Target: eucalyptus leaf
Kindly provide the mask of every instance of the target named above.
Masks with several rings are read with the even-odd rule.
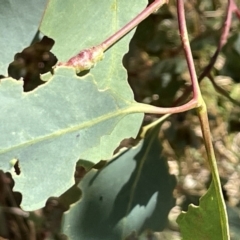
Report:
[[[222,220],[220,215],[220,209],[223,205],[218,203],[217,198],[217,193],[215,187],[212,182],[206,194],[200,198],[200,205],[196,206],[192,204],[189,205],[187,212],[183,212],[178,216],[177,222],[179,225],[183,240],[193,240],[191,239],[198,240],[206,239],[217,240],[225,240],[224,230],[222,228],[222,223],[221,225]]]
[[[124,100],[111,92],[111,90],[99,91],[93,75],[89,74],[81,78],[76,76],[73,68],[58,68],[55,72],[54,76],[44,85],[31,92],[27,93],[22,93],[22,83],[11,79],[6,79],[1,82],[0,89],[0,107],[1,111],[0,120],[0,168],[6,171],[10,170],[12,159],[18,159],[21,171],[20,175],[14,176],[15,184],[15,190],[20,191],[23,195],[22,206],[25,210],[31,210],[39,208],[43,206],[47,198],[51,196],[58,196],[64,192],[73,185],[74,181],[73,176],[76,162],[81,157],[95,163],[102,159],[110,158],[114,150],[122,139],[131,136],[136,136],[142,121],[143,113],[132,114],[135,104],[134,99],[128,99]]]
[[[23,193],[22,207],[26,210],[34,210],[43,206],[48,197],[61,195],[74,184],[74,171],[76,163],[80,158],[88,161],[93,164],[102,159],[109,159],[122,139],[137,136],[143,117],[143,113],[135,113],[140,111],[138,105],[133,98],[133,94],[126,80],[127,75],[122,63],[123,54],[127,52],[129,42],[133,34],[133,31],[107,51],[102,65],[96,67],[89,73],[81,77],[77,77],[73,68],[61,67],[56,68],[53,76],[48,76],[48,82],[31,92],[27,93],[22,93],[22,83],[9,79],[3,80],[0,86],[0,106],[2,110],[0,118],[0,130],[1,134],[0,141],[0,167],[5,171],[11,171],[14,176],[15,184],[14,190]],[[50,35],[55,41],[60,54],[66,58],[71,51],[68,46],[78,49],[80,39],[77,37],[83,33],[76,33],[76,28],[79,24],[75,25],[71,24],[64,18],[60,21],[59,16],[72,17],[80,14],[83,10],[67,2],[51,0],[48,5],[45,16],[42,22],[42,27],[57,33],[59,24],[56,20],[62,22],[62,27],[66,27],[65,23],[69,23],[64,35],[70,42],[65,41],[62,46],[57,36]],[[111,28],[112,33],[119,28],[120,16],[124,24],[147,4],[146,1],[133,5],[126,15],[119,13],[120,9],[124,13],[124,8],[117,8],[123,5],[127,7],[129,3],[125,1],[111,11],[111,16],[116,24]],[[83,18],[87,28],[84,39],[91,39],[91,36],[96,35],[96,39],[101,39],[95,31],[91,30],[92,18]],[[13,159],[18,160],[21,172],[19,176],[15,175],[11,163]],[[87,12],[92,16],[101,9],[103,14],[104,9],[101,1],[101,8],[93,8],[93,3]],[[63,13],[58,15],[60,8],[56,4],[65,4]],[[81,0],[74,3],[82,4]],[[88,7],[88,1],[84,6]],[[108,32],[109,27],[104,30]],[[107,27],[107,22],[103,25]]]
[[[57,57],[60,62],[64,62],[75,55],[82,50],[95,46],[101,43],[126,24],[148,5],[148,0],[130,0],[132,1],[124,0],[119,1],[111,0],[100,0],[102,1],[95,0],[87,1],[77,0],[73,1],[57,0],[51,0],[48,5],[39,30],[45,35],[55,40],[55,44],[52,51]]]
[[[14,56],[17,52],[21,52],[25,48],[29,46],[33,40],[38,30],[40,23],[46,4],[47,0],[31,0],[17,1],[5,0],[1,2],[0,15],[0,31],[1,35],[0,42],[1,55],[0,62],[0,75],[7,75],[7,69],[9,64],[14,60]]]
[[[65,215],[62,230],[72,240],[82,239],[101,240],[99,239],[110,240],[117,240],[124,239],[133,232],[140,234],[146,229],[150,229],[154,231],[162,231],[166,224],[169,211],[176,204],[172,194],[176,181],[174,177],[168,173],[168,169],[166,160],[162,154],[162,148],[157,138],[159,128],[157,127],[150,132],[145,140],[141,142],[138,146],[126,151],[113,159],[100,171],[92,170],[83,178],[79,185],[83,195],[81,200],[73,205]]]

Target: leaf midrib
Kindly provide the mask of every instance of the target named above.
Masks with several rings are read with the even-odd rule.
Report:
[[[136,104],[132,104],[132,105],[127,107],[120,110],[105,114],[95,118],[96,119],[91,119],[91,121],[86,121],[80,124],[75,125],[77,126],[72,126],[61,129],[46,135],[45,136],[37,137],[35,139],[24,142],[11,147],[12,148],[7,148],[0,151],[0,155],[12,151],[30,146],[47,140],[56,138],[61,136],[65,134],[80,130],[88,127],[89,128],[92,126],[97,124],[110,118],[112,118],[117,117],[121,115],[125,115],[136,112]]]

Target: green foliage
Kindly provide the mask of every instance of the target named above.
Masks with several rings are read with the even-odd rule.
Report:
[[[25,2],[17,1],[6,0],[1,2],[0,15],[0,28],[1,32],[0,45],[1,52],[0,65],[0,73],[3,75],[7,75],[7,68],[10,62],[14,61],[14,55],[18,52],[22,51],[22,49],[30,45],[33,40],[35,35],[37,34],[37,30],[45,8],[47,0],[34,0],[36,1],[29,0],[23,1]]]
[[[116,239],[124,239],[131,234],[133,230],[139,234],[146,229],[150,229],[153,231],[162,231],[166,225],[168,213],[175,203],[172,193],[176,183],[174,177],[168,173],[168,169],[165,158],[161,154],[162,148],[158,140],[159,127],[156,127],[148,133],[146,138],[135,147],[121,153],[113,159],[100,171],[92,170],[86,175],[79,185],[79,187],[82,191],[83,195],[80,201],[72,206],[69,211],[65,214],[63,227],[63,231],[71,240],[84,239],[103,239],[107,240]]]
[[[0,90],[6,94],[1,102],[8,107],[3,110],[2,121],[4,128],[2,134],[4,143],[5,136],[10,132],[14,134],[14,138],[1,145],[2,152],[1,167],[4,171],[9,170],[9,161],[14,158],[20,160],[21,175],[15,178],[16,185],[15,190],[23,193],[22,207],[27,210],[39,208],[43,206],[47,198],[51,196],[58,196],[69,188],[73,183],[73,173],[76,162],[80,157],[96,163],[101,159],[108,159],[120,141],[125,137],[136,136],[142,120],[142,114],[127,115],[132,112],[131,106],[134,102],[132,92],[124,80],[126,77],[126,73],[121,64],[123,54],[127,51],[127,43],[131,37],[130,34],[122,43],[113,48],[107,53],[104,66],[83,77],[80,81],[70,69],[57,69],[52,79],[45,85],[35,91],[28,94],[21,94],[21,85],[9,80],[4,81]],[[56,10],[60,8],[52,7],[55,1],[50,1],[45,15],[42,22],[42,31],[46,34],[45,28],[53,30],[58,30],[59,22],[68,23],[65,18],[58,20],[59,14],[54,19],[51,10]],[[66,57],[71,51],[66,46],[74,47],[75,51],[79,50],[81,39],[75,32],[75,27],[71,23],[71,35],[76,37],[66,44],[62,44],[58,36],[54,38],[56,42],[55,46],[61,46],[59,56],[61,60],[61,54]],[[109,18],[101,18],[106,22],[99,25],[107,27],[110,17],[114,22],[112,32],[125,23],[122,14],[116,16],[111,13]],[[79,21],[84,20],[84,28],[79,33],[86,41],[91,38],[89,28],[96,33],[95,28],[91,28],[91,18],[79,18]],[[144,5],[137,4],[124,18],[132,18]],[[79,8],[76,13],[69,16],[76,20],[78,16],[87,12],[85,8]],[[7,116],[8,111],[14,111],[19,117],[11,120]],[[116,6],[118,11],[124,11],[126,5]],[[104,31],[99,31],[99,37],[94,39],[102,40]],[[95,10],[89,7],[87,14],[94,14]],[[38,179],[44,179],[38,188]],[[48,20],[48,13],[51,17],[50,26]],[[21,125],[21,132],[17,129]],[[77,21],[76,26],[82,23]],[[103,11],[102,6],[98,11]],[[64,13],[69,13],[65,8]],[[31,155],[36,157],[26,158]],[[62,36],[66,37],[66,31]],[[88,32],[87,37],[84,31]],[[31,189],[35,190],[34,195]],[[62,31],[57,31],[59,35]],[[113,81],[118,84],[113,85]],[[62,3],[58,0],[57,4]],[[9,121],[13,123],[8,125]]]
[[[23,193],[22,207],[27,210],[31,210],[39,208],[43,206],[47,198],[51,196],[58,196],[69,188],[73,183],[73,175],[76,162],[81,157],[96,163],[100,160],[109,158],[119,142],[125,137],[136,136],[142,120],[142,114],[134,114],[128,115],[134,102],[131,98],[123,100],[110,90],[100,91],[98,88],[93,75],[89,74],[81,78],[76,76],[73,69],[64,68],[60,68],[55,71],[54,77],[41,87],[29,93],[22,93],[22,84],[10,79],[2,81],[0,89],[0,104],[2,109],[0,119],[1,124],[0,127],[1,136],[0,140],[1,150],[0,167],[5,171],[9,171],[9,162],[14,158],[19,160],[21,172],[20,176],[15,176],[15,189]],[[13,110],[15,114],[7,115]],[[40,183],[38,179],[42,179]]]
[[[189,205],[187,213],[181,213],[178,218],[177,221],[180,227],[180,232],[181,230],[183,240],[187,240],[196,239],[196,240],[209,239],[213,240],[224,239],[225,234],[224,231],[225,231],[221,226],[221,219],[220,212],[225,211],[221,208],[223,204],[219,204],[216,196],[220,193],[217,193],[213,183],[211,185],[207,192],[204,196],[200,198],[200,203],[199,207],[193,205]]]
[[[83,1],[75,1],[74,4],[72,2],[63,0],[50,0],[46,10],[39,30],[45,35],[54,39],[55,43],[54,48],[53,46],[52,51],[57,57],[60,62],[66,61],[75,55],[81,50],[89,48],[97,45],[110,36],[126,24],[142,10],[147,5],[148,1],[146,0],[119,1],[111,0],[105,0],[97,1],[99,0]]]

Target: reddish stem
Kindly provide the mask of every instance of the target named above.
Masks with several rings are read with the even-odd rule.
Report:
[[[233,0],[229,0],[227,9],[227,13],[225,18],[222,30],[222,32],[218,46],[214,54],[211,59],[209,64],[205,67],[204,71],[200,74],[199,79],[200,82],[204,77],[208,75],[214,65],[221,50],[224,45],[226,44],[227,40],[230,30],[232,19],[232,15],[235,10],[235,5]]]
[[[141,112],[153,114],[173,114],[183,112],[196,108],[198,103],[194,98],[187,103],[181,106],[167,108],[153,106],[151,105],[140,103],[139,102],[136,106],[136,110],[133,111],[137,112]]]
[[[210,72],[214,65],[220,52],[221,51],[223,46],[226,44],[227,40],[230,30],[232,20],[232,16],[233,12],[237,15],[240,20],[240,12],[234,0],[229,0],[228,3],[227,11],[225,19],[223,24],[221,36],[216,50],[209,63],[204,69],[202,73],[200,75],[198,79],[199,82],[201,82],[203,78],[207,76]],[[191,87],[187,87],[184,92],[183,95],[174,102],[174,106],[178,105],[179,104],[185,99],[187,98],[187,97],[190,93],[192,88]]]
[[[140,110],[146,112],[144,113],[161,114],[170,114],[182,112],[198,107],[199,104],[198,99],[201,94],[199,88],[198,81],[196,73],[193,59],[189,41],[188,38],[188,34],[186,25],[185,16],[184,4],[183,0],[177,0],[177,9],[178,15],[179,29],[182,42],[188,66],[192,84],[193,88],[193,99],[187,103],[181,106],[169,108],[164,108],[156,107],[144,104],[143,103],[140,109]]]
[[[146,8],[139,14],[121,29],[111,36],[101,44],[105,50],[115,43],[120,39],[134,28],[146,18],[151,14],[156,11],[163,5],[166,3],[168,3],[168,0],[156,0]]]
[[[239,102],[231,97],[229,93],[224,89],[218,85],[217,84],[214,80],[214,78],[210,72],[208,75],[208,77],[209,79],[217,92],[218,92],[222,95],[224,96],[234,104],[238,106],[240,106],[240,102]]]
[[[197,100],[200,95],[200,91],[197,77],[193,59],[189,41],[188,36],[185,17],[184,2],[183,0],[177,0],[177,10],[178,16],[179,30],[182,42],[183,47],[187,62],[191,80],[192,84],[193,92],[193,99]]]
[[[168,0],[156,0],[146,8],[133,19],[118,31],[111,36],[103,42],[97,46],[82,50],[81,52],[74,56],[66,62],[62,63],[62,62],[58,63],[57,66],[69,66],[74,67],[77,73],[84,70],[88,70],[93,67],[96,63],[97,62],[101,60],[103,56],[103,52],[119,40],[130,31],[151,14],[160,8],[163,4],[168,3]]]
[[[237,5],[234,0],[230,0],[232,3],[233,8],[233,12],[235,13],[239,20],[240,20],[240,11]]]

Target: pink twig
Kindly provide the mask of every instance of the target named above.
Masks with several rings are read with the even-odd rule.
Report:
[[[151,14],[156,11],[163,5],[166,3],[168,3],[168,0],[156,0],[151,4],[138,15],[122,28],[117,32],[111,36],[100,45],[102,45],[104,46],[104,50],[108,48],[115,43],[120,39],[126,34],[134,28],[141,22]]]
[[[178,16],[179,30],[187,62],[193,88],[193,99],[187,103],[183,105],[178,107],[166,108],[155,107],[153,106],[142,104],[141,110],[145,109],[144,110],[145,113],[160,114],[170,114],[182,112],[195,108],[198,106],[198,99],[201,93],[199,88],[198,81],[193,60],[192,54],[188,37],[188,33],[187,30],[185,17],[184,2],[183,0],[177,0],[177,8]]]
[[[208,75],[214,65],[221,50],[224,45],[226,44],[227,40],[230,30],[232,19],[232,15],[235,10],[236,10],[236,6],[233,0],[229,0],[228,2],[227,13],[224,22],[222,30],[222,32],[218,46],[214,54],[211,59],[209,64],[205,67],[204,71],[200,74],[199,79],[200,82],[204,77]]]
[[[234,0],[229,0],[232,2],[233,8],[233,12],[235,13],[239,20],[240,20],[240,10]]]
[[[208,77],[209,79],[217,92],[218,92],[222,95],[224,96],[234,104],[238,106],[240,106],[240,102],[239,102],[231,97],[229,93],[224,89],[218,85],[217,84],[214,80],[214,78],[210,72],[208,75]]]
[[[193,109],[197,107],[197,102],[194,98],[187,103],[181,106],[166,108],[153,106],[151,105],[140,103],[139,102],[136,106],[136,109],[132,110],[135,112],[141,112],[153,114],[173,114],[187,111]]]
[[[68,60],[67,62],[63,63],[61,62],[56,65],[59,66],[69,66],[74,67],[77,73],[81,72],[79,71],[87,70],[93,67],[96,63],[97,62],[101,60],[103,56],[103,52],[106,50],[120,39],[139,24],[141,22],[151,14],[157,10],[163,5],[169,1],[167,0],[156,0],[146,8],[132,20],[102,43],[94,47],[92,47],[88,49],[83,50],[75,56]]]
[[[226,44],[229,33],[232,20],[232,15],[234,11],[239,18],[240,20],[240,12],[237,6],[234,1],[235,0],[229,0],[228,3],[227,11],[225,19],[223,24],[221,36],[216,50],[209,63],[204,69],[202,73],[200,75],[198,79],[199,82],[201,82],[203,78],[209,74],[216,61],[219,54],[222,49],[222,47]],[[187,87],[184,92],[183,95],[174,102],[174,106],[178,105],[179,104],[185,99],[186,99],[189,94],[190,93],[192,88],[191,87]]]
[[[198,100],[199,94],[200,96],[200,91],[198,83],[198,81],[195,68],[191,50],[189,41],[188,36],[185,17],[184,2],[183,0],[177,0],[177,10],[178,16],[179,30],[186,58],[190,75],[191,80],[192,84],[193,92],[193,99]]]

